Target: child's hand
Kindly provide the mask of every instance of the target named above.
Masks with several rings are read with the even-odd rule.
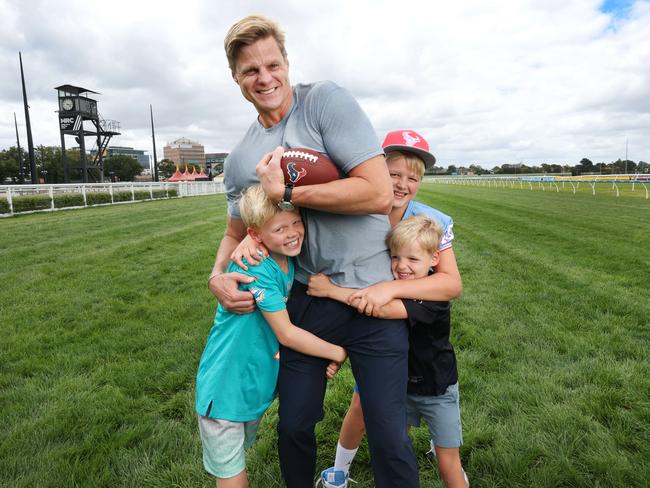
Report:
[[[238,245],[232,253],[229,259],[232,261],[243,269],[248,270],[248,268],[243,261],[244,258],[250,265],[257,266],[266,257],[268,257],[268,251],[264,245],[257,242],[247,235]]]
[[[337,373],[340,370],[341,364],[337,362],[333,361],[332,360],[327,367],[326,372],[327,379],[331,380]]]
[[[332,284],[327,276],[321,273],[310,275],[308,286],[307,295],[318,297],[328,297],[329,291],[334,285]]]
[[[335,361],[331,361],[328,365],[326,369],[326,373],[327,379],[331,379],[337,374],[341,367],[344,361],[339,362]],[[346,354],[347,356],[347,351]]]
[[[394,299],[391,281],[378,283],[364,289],[360,289],[351,294],[348,299],[348,304],[357,308],[358,312],[369,316]]]

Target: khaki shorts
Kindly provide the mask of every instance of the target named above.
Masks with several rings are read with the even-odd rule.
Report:
[[[458,382],[453,385],[450,385],[442,395],[432,396],[407,395],[407,424],[413,427],[418,427],[422,418],[427,423],[431,438],[435,446],[446,448],[459,448],[462,444],[462,430],[459,405],[459,397]]]
[[[260,419],[246,422],[234,422],[226,420],[197,416],[203,449],[203,461],[206,471],[218,478],[229,478],[237,475],[245,470],[245,449],[251,446],[255,440],[260,421]]]

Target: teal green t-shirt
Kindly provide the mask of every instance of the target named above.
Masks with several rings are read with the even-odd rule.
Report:
[[[196,391],[196,411],[200,416],[239,422],[255,420],[263,414],[275,397],[279,363],[279,343],[273,331],[259,310],[273,312],[285,309],[294,274],[293,260],[288,258],[288,273],[284,273],[270,256],[257,266],[250,266],[247,272],[233,263],[229,265],[228,272],[237,272],[256,277],[256,281],[250,284],[241,284],[239,289],[251,291],[256,301],[257,309],[249,314],[234,314],[218,306],[214,322],[198,367]]]

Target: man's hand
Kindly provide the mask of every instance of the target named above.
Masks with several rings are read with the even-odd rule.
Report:
[[[265,155],[256,167],[256,173],[264,191],[269,198],[275,203],[280,202],[284,195],[285,188],[284,175],[281,168],[280,163],[284,151],[283,147],[279,146],[273,152]]]
[[[233,313],[240,314],[251,313],[255,308],[255,302],[251,293],[246,291],[239,290],[238,283],[252,283],[256,278],[240,273],[233,272],[231,273],[225,273],[213,276],[209,281],[208,286],[210,290],[216,297],[223,308]]]
[[[330,296],[329,293],[334,286],[330,281],[328,276],[322,273],[318,273],[310,276],[308,283],[307,295],[312,296],[318,297],[322,297],[326,298]]]
[[[348,304],[357,308],[358,312],[369,316],[395,298],[393,294],[394,291],[391,286],[392,281],[381,282],[366,288],[357,290],[348,297]]]
[[[269,256],[267,248],[261,243],[259,243],[247,235],[237,246],[230,256],[230,260],[243,269],[248,270],[248,268],[244,262],[244,258],[251,265],[256,266],[260,264],[264,258]]]

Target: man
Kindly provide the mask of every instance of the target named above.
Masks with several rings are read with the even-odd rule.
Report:
[[[360,388],[376,485],[380,488],[397,486],[406,488],[419,486],[416,461],[405,429],[405,405],[408,340],[406,324],[402,321],[376,319],[359,314],[351,308],[332,300],[307,296],[305,286],[310,275],[320,272],[327,274],[340,286],[359,288],[390,279],[390,262],[384,241],[390,226],[386,215],[392,206],[392,186],[381,148],[369,120],[349,93],[330,81],[291,87],[283,33],[275,23],[263,17],[249,16],[231,26],[224,43],[232,75],[243,95],[257,109],[258,117],[226,161],[225,182],[228,199],[228,223],[209,282],[210,288],[225,308],[238,313],[249,313],[254,307],[251,295],[238,290],[238,282],[248,282],[249,278],[241,274],[224,272],[232,252],[246,234],[236,204],[240,191],[258,180],[272,200],[282,205],[294,205],[301,208],[306,230],[305,244],[297,262],[295,281],[287,306],[292,322],[328,341],[344,346],[348,351],[353,371]],[[316,459],[315,424],[322,419],[326,382],[325,373],[326,361],[283,348],[280,354],[278,439],[281,469],[288,488],[304,488],[312,485]],[[328,155],[348,177],[326,184],[292,188],[285,187],[279,163],[283,150],[277,147],[308,147]]]

